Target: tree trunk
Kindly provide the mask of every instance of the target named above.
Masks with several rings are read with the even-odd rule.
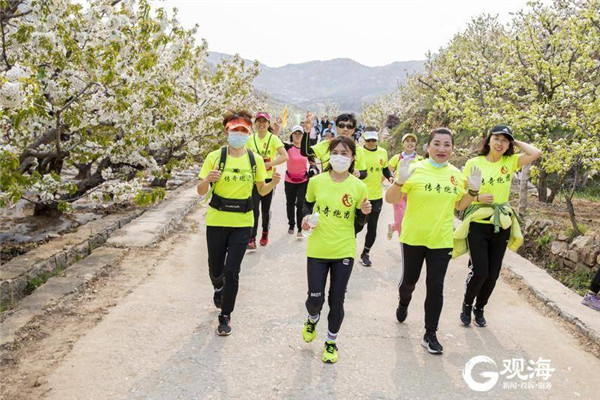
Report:
[[[91,163],[87,164],[75,164],[76,168],[78,169],[78,173],[76,177],[74,178],[77,180],[83,180],[87,179],[91,177],[91,173],[92,165]]]
[[[60,217],[62,214],[58,209],[58,203],[53,203],[49,204],[43,203],[36,203],[35,205],[34,212],[33,216],[43,216],[47,217],[56,218]]]
[[[538,197],[539,201],[546,203],[547,201],[547,175],[546,171],[542,168],[540,168],[540,172],[538,180]]]
[[[565,197],[568,212],[570,220],[573,230],[575,236],[578,236],[582,234],[578,227],[574,207],[572,201],[573,196],[577,186],[578,176],[578,170],[579,170],[578,166],[575,166],[575,172],[573,184],[571,189],[569,193]]]
[[[521,173],[521,177],[519,187],[519,202],[518,211],[521,216],[525,216],[527,210],[528,194],[528,183],[530,174],[531,164],[527,164],[523,166]]]

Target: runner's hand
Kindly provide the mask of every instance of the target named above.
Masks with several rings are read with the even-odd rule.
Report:
[[[394,183],[394,179],[395,178],[391,177],[389,178],[388,179],[389,183],[392,184]]]
[[[205,179],[206,180],[211,183],[216,182],[220,179],[221,173],[219,170],[211,170]]]
[[[355,169],[352,174],[358,178],[360,178],[360,171],[359,171]]]
[[[302,220],[301,227],[302,229],[307,231],[311,229],[310,224],[309,226],[308,221],[309,215],[306,215]]]
[[[410,169],[410,162],[412,162],[408,159],[402,159],[398,166],[397,177],[395,181],[399,184],[401,185],[403,184],[409,179],[416,169],[417,168]]]
[[[274,134],[277,136],[278,136],[280,129],[282,121],[281,117],[276,117],[274,122],[272,123],[273,133]]]
[[[484,194],[479,194],[477,197],[478,201],[485,204],[493,204],[494,200],[494,198],[492,194],[486,193]]]
[[[274,182],[274,186],[275,186],[280,183],[281,177],[281,176],[276,170],[273,174],[272,179],[273,184]]]
[[[482,173],[480,169],[476,166],[473,166],[471,170],[471,174],[468,179],[468,186],[471,190],[475,191],[479,191],[481,184]]]
[[[366,215],[370,214],[372,210],[372,206],[369,200],[365,198],[362,202],[360,208],[362,213]]]

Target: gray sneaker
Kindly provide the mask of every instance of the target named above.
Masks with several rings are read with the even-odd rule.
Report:
[[[581,303],[586,306],[597,311],[600,311],[600,300],[597,295],[589,292],[587,293],[586,293]]]

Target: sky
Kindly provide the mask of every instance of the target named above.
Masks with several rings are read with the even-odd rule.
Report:
[[[511,14],[527,7],[527,0],[463,0],[459,1],[429,0],[418,1],[414,0],[263,0],[257,1],[245,0],[166,0],[153,3],[168,8],[178,7],[178,19],[186,28],[199,24],[198,37],[208,41],[210,51],[232,54],[238,53],[243,57],[252,60],[256,59],[270,67],[277,67],[289,64],[338,58],[350,58],[366,66],[381,66],[397,61],[423,60],[428,51],[434,52],[445,45],[457,33],[464,30],[471,18],[485,13],[499,16],[501,22],[506,23],[512,19]]]

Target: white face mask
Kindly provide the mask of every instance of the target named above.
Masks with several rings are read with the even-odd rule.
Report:
[[[329,161],[331,165],[333,170],[338,173],[342,173],[347,171],[352,163],[352,158],[341,155],[331,155],[330,159]]]

